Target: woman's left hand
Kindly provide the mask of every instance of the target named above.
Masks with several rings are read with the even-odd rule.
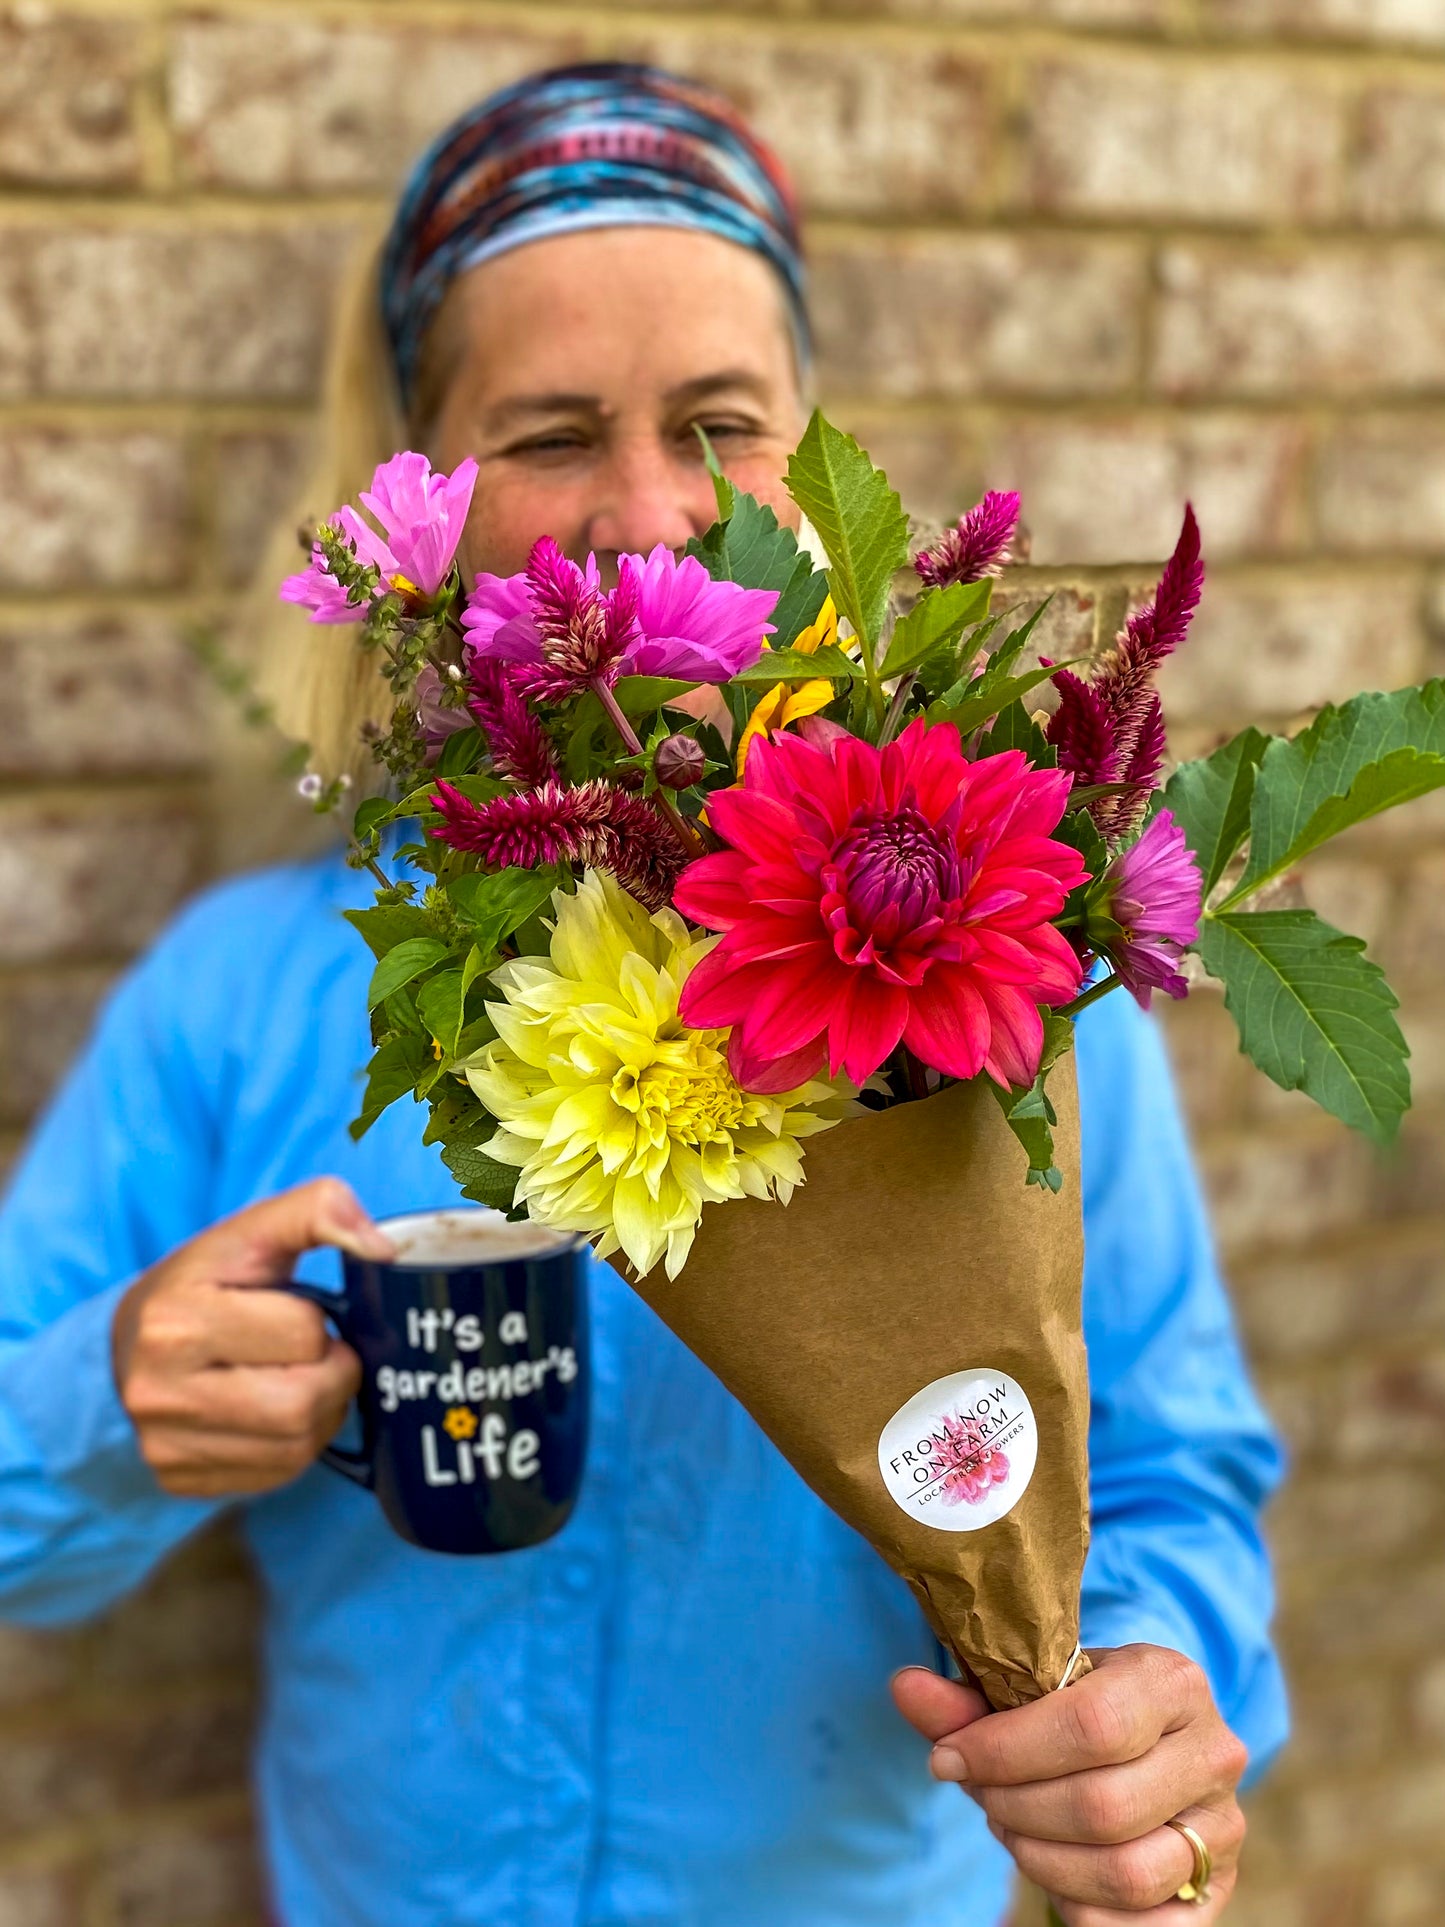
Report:
[[[930,1765],[936,1778],[957,1782],[982,1807],[993,1831],[1028,1879],[1051,1896],[1067,1927],[1209,1927],[1221,1916],[1234,1889],[1245,1824],[1235,1793],[1247,1759],[1245,1748],[1221,1719],[1202,1669],[1179,1653],[1144,1644],[1091,1653],[1094,1670],[1074,1685],[1019,1708],[992,1714],[978,1692],[919,1667],[906,1668],[893,1678],[894,1699],[907,1720],[934,1745]],[[1166,1821],[1182,1819],[1201,1836],[1213,1859],[1209,1904],[1201,1906],[1174,1898],[1193,1875],[1193,1853],[1188,1841]]]

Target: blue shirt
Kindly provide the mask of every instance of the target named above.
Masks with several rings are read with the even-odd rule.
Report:
[[[372,1498],[320,1467],[242,1510],[266,1589],[266,1695],[256,1767],[278,1916],[293,1927],[983,1927],[1006,1912],[1011,1867],[972,1803],[928,1777],[925,1747],[894,1713],[886,1685],[893,1669],[939,1656],[905,1585],[806,1488],[737,1404],[605,1265],[592,1266],[596,1423],[579,1508],[560,1536],[539,1548],[466,1562],[412,1548],[389,1530]],[[0,1615],[42,1626],[93,1614],[124,1594],[217,1508],[163,1495],[144,1463],[111,1379],[108,1332],[117,1298],[137,1272],[222,1214],[322,1172],[343,1175],[377,1216],[443,1203],[456,1195],[410,1104],[394,1107],[358,1146],[346,1134],[359,1092],[369,955],[338,912],[369,891],[334,859],[228,883],[192,906],[118,990],[21,1162],[0,1217]],[[1278,1476],[1279,1452],[1244,1374],[1156,1031],[1118,994],[1088,1011],[1079,1027],[1094,1538],[1083,1593],[1086,1644],[1150,1641],[1188,1652],[1206,1668],[1222,1711],[1260,1761],[1281,1742],[1285,1719],[1258,1511]],[[314,1253],[308,1275],[331,1277],[334,1258]]]

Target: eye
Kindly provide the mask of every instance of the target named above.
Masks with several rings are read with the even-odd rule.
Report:
[[[588,445],[586,437],[577,430],[555,429],[511,444],[501,452],[508,457],[534,457],[543,458],[570,454],[585,449]]]
[[[695,428],[700,428],[714,445],[754,437],[761,431],[757,423],[741,417],[718,416],[709,418],[696,418],[687,425],[686,437],[696,445]]]

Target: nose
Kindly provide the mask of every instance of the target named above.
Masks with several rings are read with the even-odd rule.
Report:
[[[659,543],[676,551],[709,526],[715,515],[715,499],[709,478],[701,462],[683,462],[659,436],[638,434],[616,441],[602,475],[598,501],[588,521],[586,546],[597,553],[599,565],[610,575],[621,553],[647,553]]]

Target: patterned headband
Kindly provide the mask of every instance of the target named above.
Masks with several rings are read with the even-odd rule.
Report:
[[[654,224],[697,229],[734,241],[765,256],[784,283],[801,360],[808,363],[810,344],[795,201],[782,167],[724,98],[703,85],[642,65],[600,62],[537,74],[486,99],[446,129],[414,165],[393,220],[382,259],[381,302],[403,399],[410,400],[423,338],[453,278],[482,261],[536,239],[591,228]]]

